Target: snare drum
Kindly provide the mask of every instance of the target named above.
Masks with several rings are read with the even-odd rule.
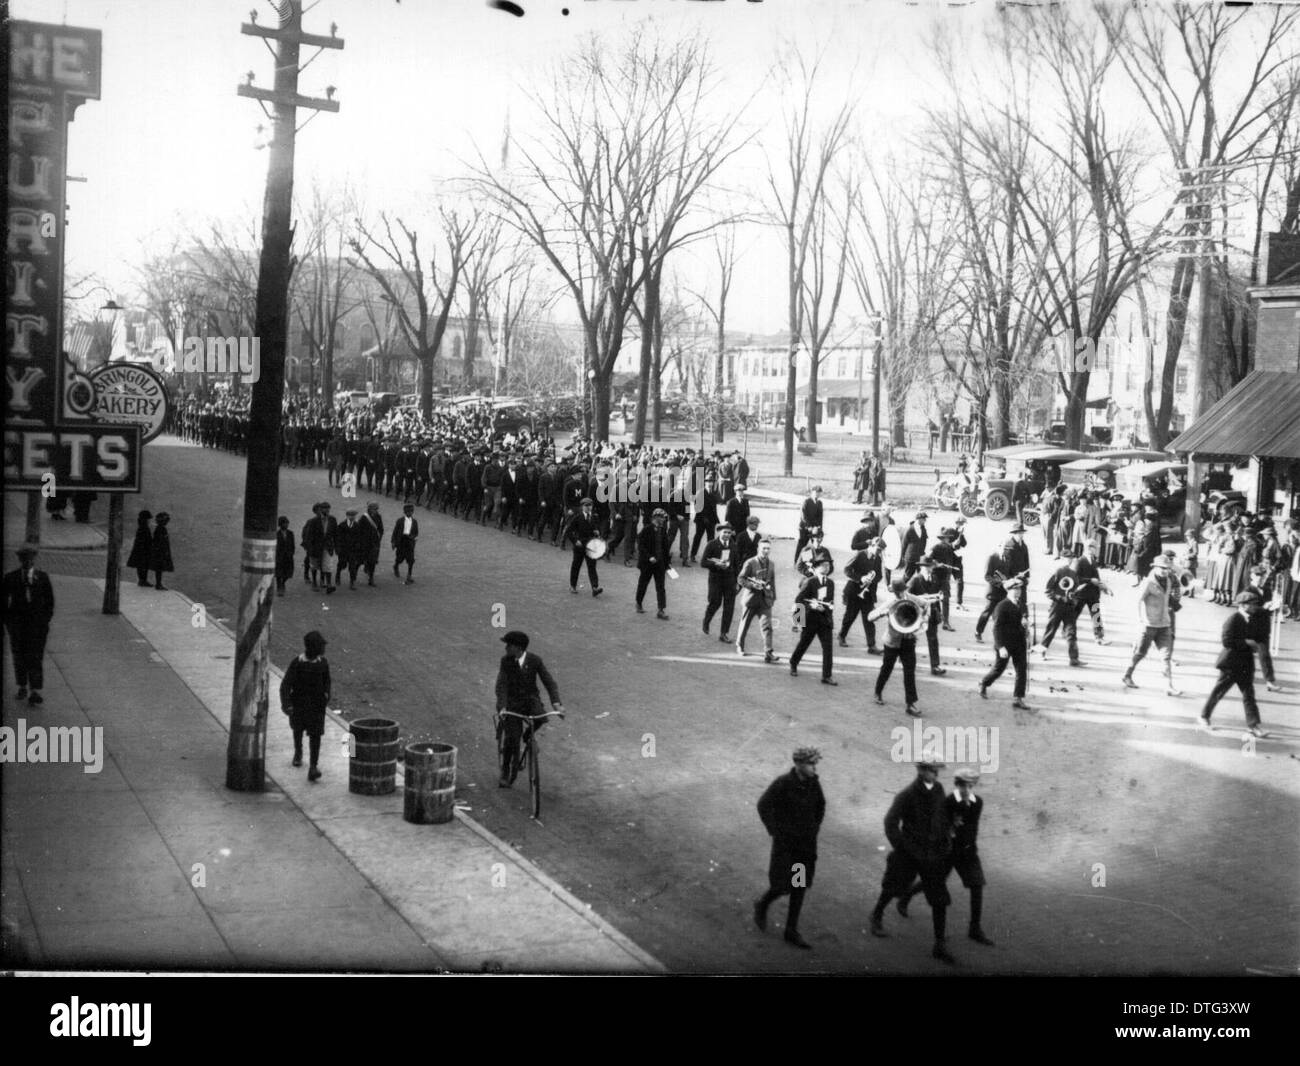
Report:
[[[585,550],[587,557],[593,560],[598,560],[604,557],[607,552],[608,548],[607,542],[602,538],[596,537],[588,541]]]

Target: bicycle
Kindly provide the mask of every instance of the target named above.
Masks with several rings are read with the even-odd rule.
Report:
[[[503,752],[505,729],[500,719],[507,717],[515,717],[525,721],[520,741],[520,748],[516,758],[516,764],[513,768],[512,777],[517,775],[525,763],[527,764],[529,787],[532,806],[532,819],[538,820],[541,808],[540,775],[537,744],[533,722],[539,718],[558,717],[562,719],[566,716],[563,711],[549,711],[537,716],[524,715],[504,710],[498,712],[494,719],[498,748],[499,760]]]

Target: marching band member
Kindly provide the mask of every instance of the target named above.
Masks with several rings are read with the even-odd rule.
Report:
[[[916,632],[903,633],[895,625],[892,607],[903,600],[916,603],[918,610],[925,610],[925,605],[918,602],[906,592],[905,580],[900,576],[892,581],[889,595],[867,617],[871,622],[882,616],[888,618],[888,627],[884,642],[883,659],[874,688],[874,703],[884,706],[883,693],[896,661],[901,661],[907,714],[913,717],[922,717],[916,705],[918,701],[915,676],[916,654]]]
[[[803,578],[807,579],[814,576],[817,563],[823,558],[833,560],[829,551],[823,545],[823,535],[820,528],[809,529],[809,535],[806,547],[801,551],[796,560],[796,568]]]
[[[906,588],[908,592],[919,600],[925,600],[927,604],[926,636],[928,648],[931,674],[937,676],[946,675],[946,668],[940,667],[938,629],[941,612],[942,589],[939,580],[935,575],[934,558],[929,555],[924,555],[917,561],[918,571],[907,583]]]
[[[1003,673],[1009,661],[1015,670],[1013,708],[1027,709],[1024,699],[1027,685],[1027,641],[1021,603],[1024,587],[1021,579],[1013,578],[1005,583],[1005,595],[995,606],[993,613],[993,636],[996,653],[994,663],[979,685],[980,698],[987,698],[987,690]]]
[[[772,543],[770,538],[764,537],[758,544],[758,554],[744,562],[738,578],[739,585],[745,589],[741,627],[736,642],[737,653],[742,656],[749,654],[744,650],[744,643],[751,623],[756,616],[759,620],[765,648],[764,662],[777,663],[780,658],[773,653],[773,635],[772,610],[776,600],[775,569],[770,559]]]
[[[961,561],[954,547],[958,534],[956,528],[946,527],[941,532],[930,552],[935,564],[935,576],[939,585],[942,599],[940,604],[942,627],[945,631],[955,631],[950,622],[951,578],[960,575]]]
[[[821,501],[822,485],[814,485],[809,496],[803,502],[799,526],[799,532],[794,559],[797,568],[801,560],[804,547],[815,533],[820,534],[823,527],[823,505]]]
[[[1079,598],[1083,587],[1079,567],[1082,557],[1080,547],[1077,542],[1067,547],[1068,563],[1058,569],[1047,579],[1046,592],[1051,605],[1047,624],[1040,643],[1033,646],[1032,650],[1039,653],[1044,662],[1047,658],[1047,651],[1058,629],[1065,629],[1070,666],[1083,665],[1079,658],[1076,621],[1081,609]]]
[[[672,547],[671,536],[667,527],[667,512],[661,508],[655,508],[651,515],[651,522],[638,536],[638,567],[640,572],[636,593],[636,613],[644,613],[642,602],[651,579],[655,584],[658,608],[656,617],[667,621],[665,577],[668,567],[668,558]]]
[[[718,535],[706,544],[702,558],[702,565],[708,572],[708,600],[702,630],[707,636],[712,618],[721,606],[722,612],[720,642],[730,643],[730,632],[738,586],[737,577],[740,566],[739,555],[733,544],[734,534],[729,526],[722,526],[718,531]]]
[[[1028,551],[1023,542],[1024,526],[1018,523],[1012,526],[1009,536],[999,552],[990,555],[986,567],[985,579],[988,583],[986,594],[986,607],[977,620],[975,631],[975,640],[982,643],[984,630],[996,606],[1006,597],[1005,582],[1009,579],[1017,577],[1027,579],[1029,575]],[[1022,598],[1020,604],[1022,616],[1027,611]]]
[[[1179,596],[1176,584],[1171,578],[1168,561],[1162,554],[1152,561],[1150,574],[1144,579],[1138,595],[1139,622],[1145,627],[1134,647],[1131,663],[1122,678],[1124,685],[1129,688],[1138,688],[1133,679],[1133,671],[1153,644],[1163,652],[1167,696],[1179,696],[1183,694],[1175,687],[1172,674],[1173,634],[1173,615],[1178,608]]]
[[[579,503],[579,510],[567,527],[565,536],[572,541],[572,549],[573,555],[569,573],[570,591],[574,594],[578,593],[577,583],[582,566],[585,561],[593,598],[599,596],[603,591],[598,579],[597,560],[587,554],[586,549],[590,541],[600,538],[600,529],[594,516],[594,501],[589,497],[583,497]]]
[[[869,619],[869,613],[874,608],[880,579],[882,575],[881,553],[885,542],[877,537],[856,553],[844,570],[846,580],[843,595],[845,610],[838,641],[841,647],[848,647],[846,638],[856,619],[861,616],[869,654],[881,654],[876,645],[876,632],[874,623]]]
[[[834,582],[829,577],[834,565],[828,554],[814,556],[815,575],[805,581],[796,597],[796,606],[802,608],[802,632],[798,643],[790,659],[789,668],[791,676],[797,676],[797,666],[815,636],[820,642],[822,649],[822,684],[834,686],[839,683],[833,679],[832,641],[833,627]]]

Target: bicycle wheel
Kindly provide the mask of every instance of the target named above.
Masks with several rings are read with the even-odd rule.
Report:
[[[540,783],[540,774],[538,762],[538,755],[535,737],[530,731],[527,746],[527,755],[529,766],[529,783],[532,805],[532,817],[537,820],[540,815],[541,800]]]

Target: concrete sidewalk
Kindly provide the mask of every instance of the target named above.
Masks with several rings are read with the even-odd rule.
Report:
[[[40,542],[43,548],[51,550],[105,550],[107,543],[106,529],[108,506],[102,495],[91,508],[92,521],[86,524],[73,521],[71,505],[67,506],[65,520],[54,520],[44,507],[44,498],[40,502]],[[26,540],[27,492],[5,491],[4,496],[3,537],[7,566],[13,550]],[[134,531],[134,517],[127,538],[126,551],[130,550],[130,537]]]
[[[101,770],[85,773],[90,744],[74,764],[12,762],[3,766],[3,912],[8,943],[15,935],[24,965],[40,968],[243,969],[434,972],[656,972],[663,967],[517,853],[461,813],[449,824],[419,827],[403,821],[401,776],[395,794],[369,798],[348,793],[347,726],[331,716],[322,747],[323,780],[313,785],[291,764],[292,739],[273,684],[267,754],[268,790],[260,794],[233,793],[223,786],[234,638],[213,622],[195,629],[188,598],[123,582],[121,617],[101,614],[102,581],[55,576],[57,610],[46,659],[45,704],[33,708],[12,699],[12,675],[6,667],[4,726],[102,728]]]

